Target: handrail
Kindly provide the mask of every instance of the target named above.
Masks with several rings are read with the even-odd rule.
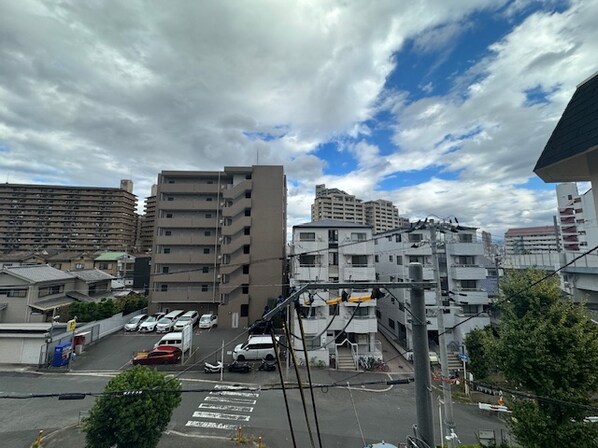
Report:
[[[338,346],[343,346],[347,342],[350,346],[352,357],[354,361],[355,365],[357,365],[358,357],[358,344],[353,343],[351,342],[346,338],[340,343],[336,343],[335,346],[335,355],[337,360],[338,358]]]

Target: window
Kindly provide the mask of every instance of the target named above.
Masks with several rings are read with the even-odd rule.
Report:
[[[204,248],[203,251],[204,254],[209,254],[210,252],[210,248]]]
[[[207,292],[208,290],[208,285],[206,284],[202,284],[201,287],[201,291],[203,292]]]
[[[164,274],[168,274],[169,272],[169,267],[167,266],[163,266],[162,269],[162,273]]]
[[[160,290],[161,292],[165,292],[168,291],[168,285],[166,284],[161,284],[160,286]]]
[[[210,230],[206,230],[205,232],[204,230],[204,236],[209,236],[211,235],[211,231]]]
[[[206,213],[205,216],[205,218],[212,218],[212,214],[210,213]]]
[[[80,270],[84,269],[84,264],[82,263],[77,263],[76,262],[75,267],[76,270]]]
[[[332,304],[334,305],[329,305],[329,315],[332,316],[338,316],[340,312],[340,308],[338,304]]]
[[[248,315],[248,304],[242,304],[240,307],[240,317],[247,317]]]
[[[477,281],[475,280],[461,280],[460,283],[462,288],[465,289],[476,289],[477,287]]]
[[[251,209],[245,209],[244,212],[244,216],[248,217],[251,216]]]
[[[209,269],[211,269],[207,266],[203,266],[205,267],[202,267],[202,272],[205,273],[209,273]]]
[[[26,297],[27,293],[27,289],[17,289],[4,288],[0,289],[0,297],[1,295],[5,295],[8,297]]]
[[[368,266],[367,255],[352,255],[351,260],[351,264],[355,267],[366,267]]]
[[[168,198],[167,196],[167,201],[174,201],[174,197],[169,196]]]
[[[393,262],[393,255],[389,255],[389,262]]]
[[[244,235],[250,235],[250,227],[245,227],[244,230]]]
[[[315,232],[300,232],[299,236],[299,240],[302,241],[315,241]]]
[[[365,241],[366,239],[366,233],[351,233],[351,241]]]
[[[471,234],[460,234],[459,237],[459,242],[465,243],[469,243],[473,242],[473,235]]]
[[[245,275],[249,274],[249,265],[243,265],[242,270],[243,274]]]
[[[391,329],[395,329],[395,324],[394,320],[393,320],[389,318],[388,321],[389,326]]]
[[[403,257],[398,255],[396,258],[397,265],[402,265],[403,263]]]
[[[390,282],[395,282],[396,277],[394,276],[390,276],[389,279]]]
[[[245,254],[249,254],[250,252],[250,246],[248,245],[244,245],[243,248],[243,253]]]
[[[375,262],[379,262],[379,255],[375,255],[375,256],[374,259],[375,257]]]
[[[248,285],[244,284],[243,286],[242,284],[242,294],[247,294],[249,293],[249,289]]]
[[[381,312],[377,309],[375,310],[376,318],[379,319],[381,318]]]
[[[171,249],[169,248],[164,248],[163,251],[164,254],[169,254],[171,253]]]
[[[173,218],[173,213],[167,213],[166,216],[166,218]]]
[[[170,236],[172,235],[172,231],[168,230],[166,230],[165,232],[164,230],[164,235],[166,236]]]
[[[299,258],[299,262],[300,266],[305,267],[311,267],[316,266],[316,255],[306,254],[300,254]]]
[[[408,238],[409,242],[419,242],[423,240],[423,235],[421,234],[416,234],[412,233],[408,235]]]
[[[397,234],[395,237],[395,241],[398,243],[399,241],[400,243],[402,239],[401,234]]]
[[[251,197],[251,191],[246,191],[245,194],[245,198],[250,199]]]
[[[354,318],[359,319],[369,318],[369,311],[370,307],[359,307],[354,309],[352,313],[354,317]]]
[[[213,198],[212,197],[208,197],[207,196],[206,201],[209,202],[213,201]]]

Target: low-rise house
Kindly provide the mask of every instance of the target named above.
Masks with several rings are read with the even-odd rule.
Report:
[[[94,268],[94,255],[86,252],[64,251],[66,252],[59,252],[45,258],[45,262],[52,267],[64,271],[78,271],[92,269]]]
[[[76,301],[95,301],[110,296],[110,282],[112,277],[107,274],[97,270],[80,271],[72,273],[64,272],[47,265],[32,265],[3,268],[0,272],[0,323],[25,323],[46,322],[50,321],[56,309],[70,304]]]
[[[109,274],[122,281],[125,286],[133,286],[134,273],[135,257],[125,252],[104,252],[95,258],[93,267]]]
[[[4,267],[18,266],[25,265],[45,264],[45,259],[44,255],[33,251],[26,252],[13,252],[6,254],[0,254],[0,270]]]

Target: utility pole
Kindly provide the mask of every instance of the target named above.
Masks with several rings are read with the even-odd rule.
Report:
[[[413,287],[411,291],[411,305],[413,321],[412,323],[413,333],[413,357],[415,372],[416,409],[417,421],[417,430],[418,436],[430,447],[435,446],[434,439],[430,376],[430,369],[427,328],[427,321],[425,313],[425,306],[424,289],[420,287]],[[411,282],[422,282],[423,276],[423,269],[421,263],[409,263],[409,274]]]
[[[445,426],[446,428],[445,434],[449,435],[454,434],[455,423],[454,422],[451,384],[448,381],[450,377],[448,366],[448,360],[447,347],[445,335],[444,314],[438,257],[435,222],[429,225],[434,274],[434,279],[436,286],[436,297],[437,323],[439,338],[442,388],[443,393]],[[455,447],[455,439],[451,437],[450,446]],[[444,440],[440,442],[444,445]]]

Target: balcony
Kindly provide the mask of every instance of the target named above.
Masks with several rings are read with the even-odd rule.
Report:
[[[246,191],[250,191],[253,189],[253,185],[252,180],[245,180],[234,186],[232,185],[227,185],[227,188],[223,190],[223,198],[228,199],[235,199],[241,195],[244,195]]]
[[[196,251],[192,252],[178,253],[163,254],[165,253],[158,254],[154,254],[153,259],[153,264],[213,264],[214,260],[214,253],[207,254],[199,253]]]
[[[186,194],[199,193],[218,193],[218,183],[210,184],[191,182],[187,183],[183,182],[178,182],[180,183],[168,184],[169,183],[160,184],[159,189],[161,193],[182,193]]]
[[[451,276],[455,279],[462,280],[473,280],[484,279],[486,274],[485,268],[475,265],[455,265],[450,268],[451,272]]]
[[[210,201],[197,199],[193,200],[189,200],[179,199],[180,200],[166,201],[159,201],[159,208],[162,210],[216,210],[218,207],[218,202],[215,200]]]
[[[156,218],[156,224],[158,228],[215,228],[217,223],[216,218],[203,218],[199,217],[161,218]]]
[[[347,265],[340,269],[340,273],[339,277],[342,281],[350,279],[370,280],[374,282],[375,276],[375,267],[373,266]]]
[[[480,255],[484,255],[484,250],[483,243],[473,242],[469,243],[465,242],[458,242],[448,242],[447,249],[447,255],[462,256],[466,256],[468,255],[473,256]]]
[[[484,304],[488,304],[488,295],[487,291],[480,289],[457,288],[453,292],[458,293],[452,296],[458,303],[465,304],[477,305]]]

